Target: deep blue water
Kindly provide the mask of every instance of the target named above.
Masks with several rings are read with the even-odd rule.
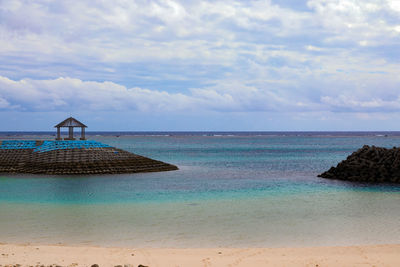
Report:
[[[0,240],[16,242],[28,236],[34,242],[61,242],[126,245],[169,246],[253,246],[343,244],[355,243],[400,242],[400,186],[391,184],[380,185],[352,183],[318,178],[318,174],[328,169],[365,144],[388,147],[400,146],[400,136],[397,132],[383,133],[225,133],[92,133],[88,138],[135,153],[177,165],[181,170],[158,173],[88,176],[68,176],[0,175],[0,228],[5,229],[0,235]],[[7,138],[42,139],[51,138],[48,133],[3,133],[0,138]],[[43,216],[48,218],[45,230],[39,230]],[[20,232],[12,219],[16,216],[20,217],[18,228],[27,230]],[[98,223],[91,223],[86,213],[98,219]],[[90,234],[78,234],[81,229],[86,229]],[[341,225],[340,232],[334,225]],[[48,236],[49,228],[53,234]],[[109,230],[104,234],[106,225]],[[124,229],[123,238],[120,229]]]

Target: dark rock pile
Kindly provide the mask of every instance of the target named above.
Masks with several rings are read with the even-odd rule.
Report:
[[[325,178],[364,182],[379,182],[400,183],[400,148],[395,147],[391,149],[365,145],[360,149],[348,156],[347,159],[339,163],[336,167],[332,167],[327,171],[317,176]]]

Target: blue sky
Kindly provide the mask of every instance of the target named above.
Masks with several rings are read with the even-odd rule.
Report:
[[[208,1],[189,0],[105,1],[44,1],[0,0],[0,126],[0,130],[51,130],[54,125],[71,115],[87,124],[90,130],[165,131],[196,130],[400,130],[400,23],[400,0],[322,0]]]

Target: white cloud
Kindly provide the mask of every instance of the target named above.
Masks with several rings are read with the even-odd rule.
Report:
[[[35,62],[81,64],[116,64],[138,62],[170,62],[174,60],[187,63],[212,64],[223,66],[236,66],[240,60],[248,55],[261,54],[268,54],[271,43],[281,45],[281,53],[295,51],[298,57],[304,57],[304,51],[298,50],[298,43],[308,51],[317,51],[313,48],[324,49],[324,43],[332,47],[332,43],[350,42],[354,46],[375,46],[385,44],[392,45],[398,43],[399,31],[398,6],[397,1],[315,0],[308,1],[309,13],[280,7],[278,1],[189,1],[168,0],[95,2],[91,1],[57,1],[53,3],[46,1],[18,1],[1,1],[0,6],[0,56],[19,57]],[[309,41],[314,40],[315,44]]]
[[[9,102],[3,98],[1,96],[0,98],[0,109],[2,109],[9,108],[10,106]]]
[[[394,11],[400,13],[400,2],[397,0],[389,0],[387,1],[388,3],[390,8]]]
[[[382,112],[389,111],[400,111],[400,95],[398,98],[391,100],[384,100],[380,98],[375,98],[367,100],[362,100],[347,96],[343,95],[340,95],[334,98],[328,96],[322,97],[322,103],[330,106],[334,109],[340,110],[348,112],[348,111],[357,112],[361,111],[362,112],[367,112],[371,111],[375,112],[378,111]]]
[[[350,88],[342,87],[338,83],[336,91],[320,89],[312,91],[299,90],[291,86],[280,88],[273,85],[259,87],[243,84],[239,81],[221,82],[212,86],[200,88],[191,88],[188,94],[176,93],[169,93],[165,91],[144,89],[136,87],[130,88],[111,82],[83,81],[79,79],[67,78],[60,78],[48,80],[39,80],[25,79],[16,81],[0,76],[0,108],[8,110],[31,111],[127,111],[134,110],[142,112],[158,113],[169,112],[196,112],[207,111],[230,112],[305,112],[328,111],[341,112],[400,111],[400,92],[396,86],[389,90],[380,91],[362,84],[358,85],[354,83]],[[370,83],[380,82],[371,80],[365,82]],[[326,83],[335,83],[332,79]],[[324,86],[320,83],[317,88]]]
[[[10,103],[15,106],[20,106],[19,110],[28,111],[108,110],[113,111],[136,110],[144,112],[211,110],[223,111],[274,110],[284,107],[291,108],[292,104],[284,98],[273,92],[266,90],[262,91],[254,87],[233,83],[199,89],[191,89],[192,94],[170,93],[165,91],[149,90],[136,87],[130,88],[111,82],[100,82],[86,81],[70,78],[59,78],[52,80],[39,80],[25,79],[16,81],[0,76],[0,94],[7,97],[0,100],[1,108],[7,108]]]
[[[180,59],[234,64],[240,43],[245,43],[252,46],[253,39],[267,33],[280,36],[297,35],[303,21],[307,19],[307,15],[282,8],[267,1],[251,1],[247,2],[227,1],[179,1],[165,0],[163,1],[116,1],[110,2],[76,1],[70,2],[58,1],[49,5],[48,1],[17,1],[20,5],[7,1],[0,3],[0,10],[3,20],[0,26],[0,37],[0,53],[19,53],[36,54],[45,58],[54,57],[68,61],[84,60],[90,58],[103,62],[140,62],[153,59],[162,60]],[[246,34],[247,31],[254,32],[254,36]],[[249,46],[246,51],[252,51]]]
[[[6,96],[6,101],[20,106],[22,110],[33,111],[72,110],[76,109],[81,110],[136,110],[145,111],[154,110],[154,111],[186,108],[190,101],[186,96],[179,94],[172,95],[161,91],[154,91],[138,88],[129,88],[110,82],[102,82],[82,81],[78,79],[68,78],[60,78],[52,80],[37,80],[25,79],[18,81],[14,81],[4,77],[0,77],[0,94]]]
[[[205,110],[230,111],[341,111],[398,110],[399,78],[400,7],[398,0],[308,0],[308,11],[280,7],[279,1],[199,1],[161,0],[139,1],[36,1],[12,0],[0,2],[0,96],[0,108],[24,110],[68,110],[72,109],[109,110],[170,111]],[[162,85],[169,82],[169,88]]]
[[[365,46],[377,46],[377,45],[398,43],[398,40],[392,39],[395,36],[399,36],[395,29],[400,23],[398,5],[398,0],[381,0],[377,1],[367,0],[363,1],[349,0],[309,0],[307,5],[315,11],[315,21],[321,24],[328,35],[325,41],[330,42],[351,42]]]

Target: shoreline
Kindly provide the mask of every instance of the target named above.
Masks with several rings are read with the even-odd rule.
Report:
[[[137,266],[142,265],[151,267],[160,266],[190,266],[194,267],[201,266],[329,266],[400,266],[400,244],[342,246],[266,248],[162,248],[124,248],[89,246],[49,245],[22,244],[0,243],[0,266],[13,266],[18,264],[22,266],[48,266],[52,265],[67,266],[90,266],[96,263],[100,266]]]

